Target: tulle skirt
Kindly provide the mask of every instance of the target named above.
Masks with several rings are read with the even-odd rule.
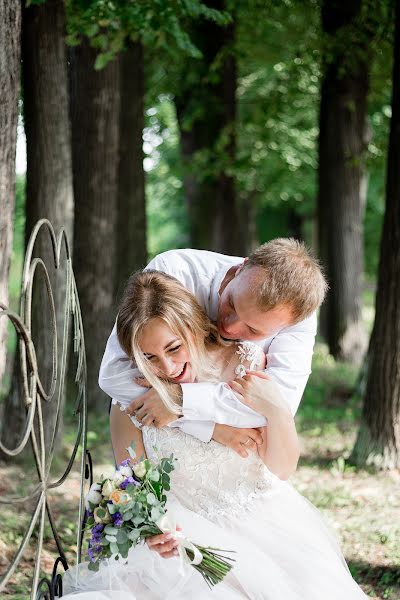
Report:
[[[126,561],[107,560],[102,563],[98,572],[94,573],[87,569],[87,562],[68,570],[64,577],[64,590],[70,600],[233,600],[237,599],[266,600],[359,600],[367,598],[351,576],[335,536],[326,524],[320,513],[288,483],[282,482],[277,491],[267,498],[252,500],[250,508],[241,515],[215,517],[208,519],[186,508],[171,493],[168,502],[168,510],[172,511],[185,536],[196,544],[234,551],[235,562],[233,568],[223,581],[210,590],[200,574],[191,565],[185,565],[183,575],[179,557],[164,559],[144,545],[132,548]]]

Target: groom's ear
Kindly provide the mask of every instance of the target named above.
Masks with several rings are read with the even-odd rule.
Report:
[[[248,257],[245,257],[244,261],[237,267],[234,277],[235,277],[242,271],[243,267],[248,260]]]

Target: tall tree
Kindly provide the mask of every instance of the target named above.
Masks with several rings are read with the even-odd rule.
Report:
[[[116,289],[117,295],[131,273],[145,265],[147,260],[145,189],[142,142],[144,123],[144,67],[143,48],[140,42],[129,44],[126,50],[120,55],[120,85],[121,91],[119,147],[118,184],[117,235],[116,266]]]
[[[366,348],[366,338],[361,317],[361,303],[363,264],[363,219],[366,196],[366,184],[364,168],[364,156],[367,146],[367,134],[366,119],[370,53],[367,48],[370,41],[363,11],[364,0],[322,0],[322,26],[324,38],[323,69],[320,108],[318,217],[319,221],[319,252],[325,266],[331,289],[321,314],[322,331],[328,343],[330,351],[335,357],[354,361],[360,363]]]
[[[388,469],[400,467],[400,3],[396,2],[394,58],[393,73],[392,112],[388,154],[385,214],[380,247],[380,257],[377,287],[375,320],[370,342],[368,373],[360,427],[356,443],[352,453],[351,460],[360,465],[372,465]]]
[[[85,38],[80,45],[72,49],[70,58],[71,70],[71,109],[75,215],[74,242],[74,267],[87,341],[86,347],[88,407],[102,406],[99,401],[105,398],[98,385],[98,372],[105,345],[115,317],[115,303],[114,296],[115,282],[117,206],[118,192],[117,178],[118,166],[120,99],[120,78],[119,57],[115,58],[99,71],[94,68],[97,53]]]
[[[73,214],[73,201],[66,48],[64,40],[65,34],[65,21],[64,4],[62,0],[48,0],[45,4],[29,6],[23,9],[23,33],[22,40],[24,107],[24,119],[27,144],[26,229],[26,244],[37,221],[41,218],[48,218],[57,230],[64,226],[72,242]],[[58,336],[58,384],[50,401],[42,404],[45,423],[45,441],[48,448],[53,436],[53,425],[57,410],[63,337],[66,280],[65,255],[61,255],[60,267],[56,269],[49,235],[43,230],[37,239],[34,254],[43,260],[48,271],[54,295]],[[53,364],[50,308],[45,291],[46,285],[42,270],[37,268],[32,298],[32,314],[31,333],[35,346],[40,377],[45,391],[49,390],[52,382]],[[14,369],[12,389],[7,399],[5,419],[8,424],[4,431],[9,445],[19,432],[15,425],[18,420],[17,414],[21,412],[18,382],[18,359]]]
[[[184,180],[185,193],[188,205],[189,225],[192,247],[206,248],[233,254],[242,252],[243,246],[241,242],[239,213],[235,189],[235,179],[233,174],[236,151],[236,100],[237,68],[234,50],[235,34],[235,22],[222,26],[210,20],[202,20],[193,25],[192,38],[202,54],[202,58],[183,61],[181,79],[175,91],[175,101],[181,136],[181,149],[186,169]],[[225,1],[215,0],[207,5],[219,10],[225,9]]]
[[[15,165],[19,91],[20,87],[20,53],[21,13],[20,2],[16,0],[4,0],[0,5],[0,93],[1,99],[0,122],[0,302],[7,307],[9,302],[8,282],[12,245],[13,219],[15,195]],[[0,382],[3,381],[6,363],[7,333],[7,320],[3,317],[0,321]]]

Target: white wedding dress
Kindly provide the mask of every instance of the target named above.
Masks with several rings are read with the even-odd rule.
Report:
[[[206,444],[174,428],[157,429],[153,427],[143,427],[142,432],[147,455],[150,459],[173,454],[177,459],[175,471],[171,474],[171,490],[168,494],[168,510],[172,512],[187,538],[201,545],[235,551],[233,568],[223,581],[210,590],[200,574],[188,564],[181,575],[179,558],[164,559],[144,545],[131,549],[126,563],[112,559],[104,561],[97,573],[89,572],[85,563],[71,569],[64,575],[64,589],[71,600],[244,600],[359,600],[368,598],[352,578],[335,537],[327,526],[319,512],[287,482],[281,481],[265,467],[258,457],[253,454],[247,459],[242,458],[232,450],[212,441]]]

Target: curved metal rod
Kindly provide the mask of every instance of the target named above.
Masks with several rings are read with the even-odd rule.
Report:
[[[21,542],[6,572],[0,580],[0,593],[5,587],[18,566],[36,525],[38,529],[35,566],[32,575],[31,598],[54,598],[62,595],[61,575],[57,571],[57,565],[61,562],[65,571],[68,567],[62,541],[57,531],[57,524],[51,509],[49,491],[59,487],[67,478],[75,461],[80,445],[82,450],[80,465],[80,496],[77,523],[77,562],[81,557],[82,529],[84,522],[84,505],[83,498],[85,474],[92,480],[91,458],[86,449],[87,415],[86,384],[86,359],[82,319],[76,283],[72,267],[70,247],[65,230],[61,229],[57,237],[50,222],[44,218],[35,225],[28,243],[24,263],[21,289],[20,314],[16,314],[0,303],[0,317],[8,318],[13,324],[19,340],[19,350],[17,355],[20,359],[23,388],[22,404],[25,408],[26,414],[22,434],[14,448],[7,448],[0,440],[0,448],[6,456],[18,456],[31,440],[39,481],[26,496],[2,496],[0,504],[20,504],[29,500],[34,502],[34,510]],[[77,356],[75,382],[77,386],[74,413],[78,420],[75,442],[66,467],[57,481],[50,481],[50,470],[56,447],[56,437],[61,415],[61,409],[66,378],[71,320],[73,327],[74,342],[73,349]],[[48,351],[52,353],[53,362],[50,389],[45,390],[39,373],[34,343],[31,337],[32,297],[35,277],[39,270],[43,273],[50,314],[51,338]],[[66,264],[66,287],[62,302],[64,314],[60,354],[57,347],[61,341],[57,339],[57,310],[46,263],[38,256],[34,256],[35,243],[38,235],[43,228],[50,237],[54,267],[58,270],[62,264]],[[59,556],[54,565],[51,581],[46,578],[39,579],[40,563],[46,514],[49,520],[58,549]],[[44,425],[41,402],[56,402],[56,414],[47,450],[44,439]],[[57,356],[61,356],[59,365]]]
[[[31,393],[27,393],[24,398],[25,404],[28,408],[28,412],[25,423],[23,432],[20,441],[14,449],[7,448],[0,440],[0,448],[3,453],[10,456],[15,456],[22,452],[29,438],[30,432],[32,428],[36,407],[36,387],[30,376],[31,384]],[[28,359],[28,363],[30,370],[30,375],[36,371],[36,356],[34,347],[28,330],[18,315],[12,311],[8,310],[0,310],[0,318],[7,315],[15,328],[16,332],[20,339],[20,344],[25,346],[27,351],[26,356]]]

